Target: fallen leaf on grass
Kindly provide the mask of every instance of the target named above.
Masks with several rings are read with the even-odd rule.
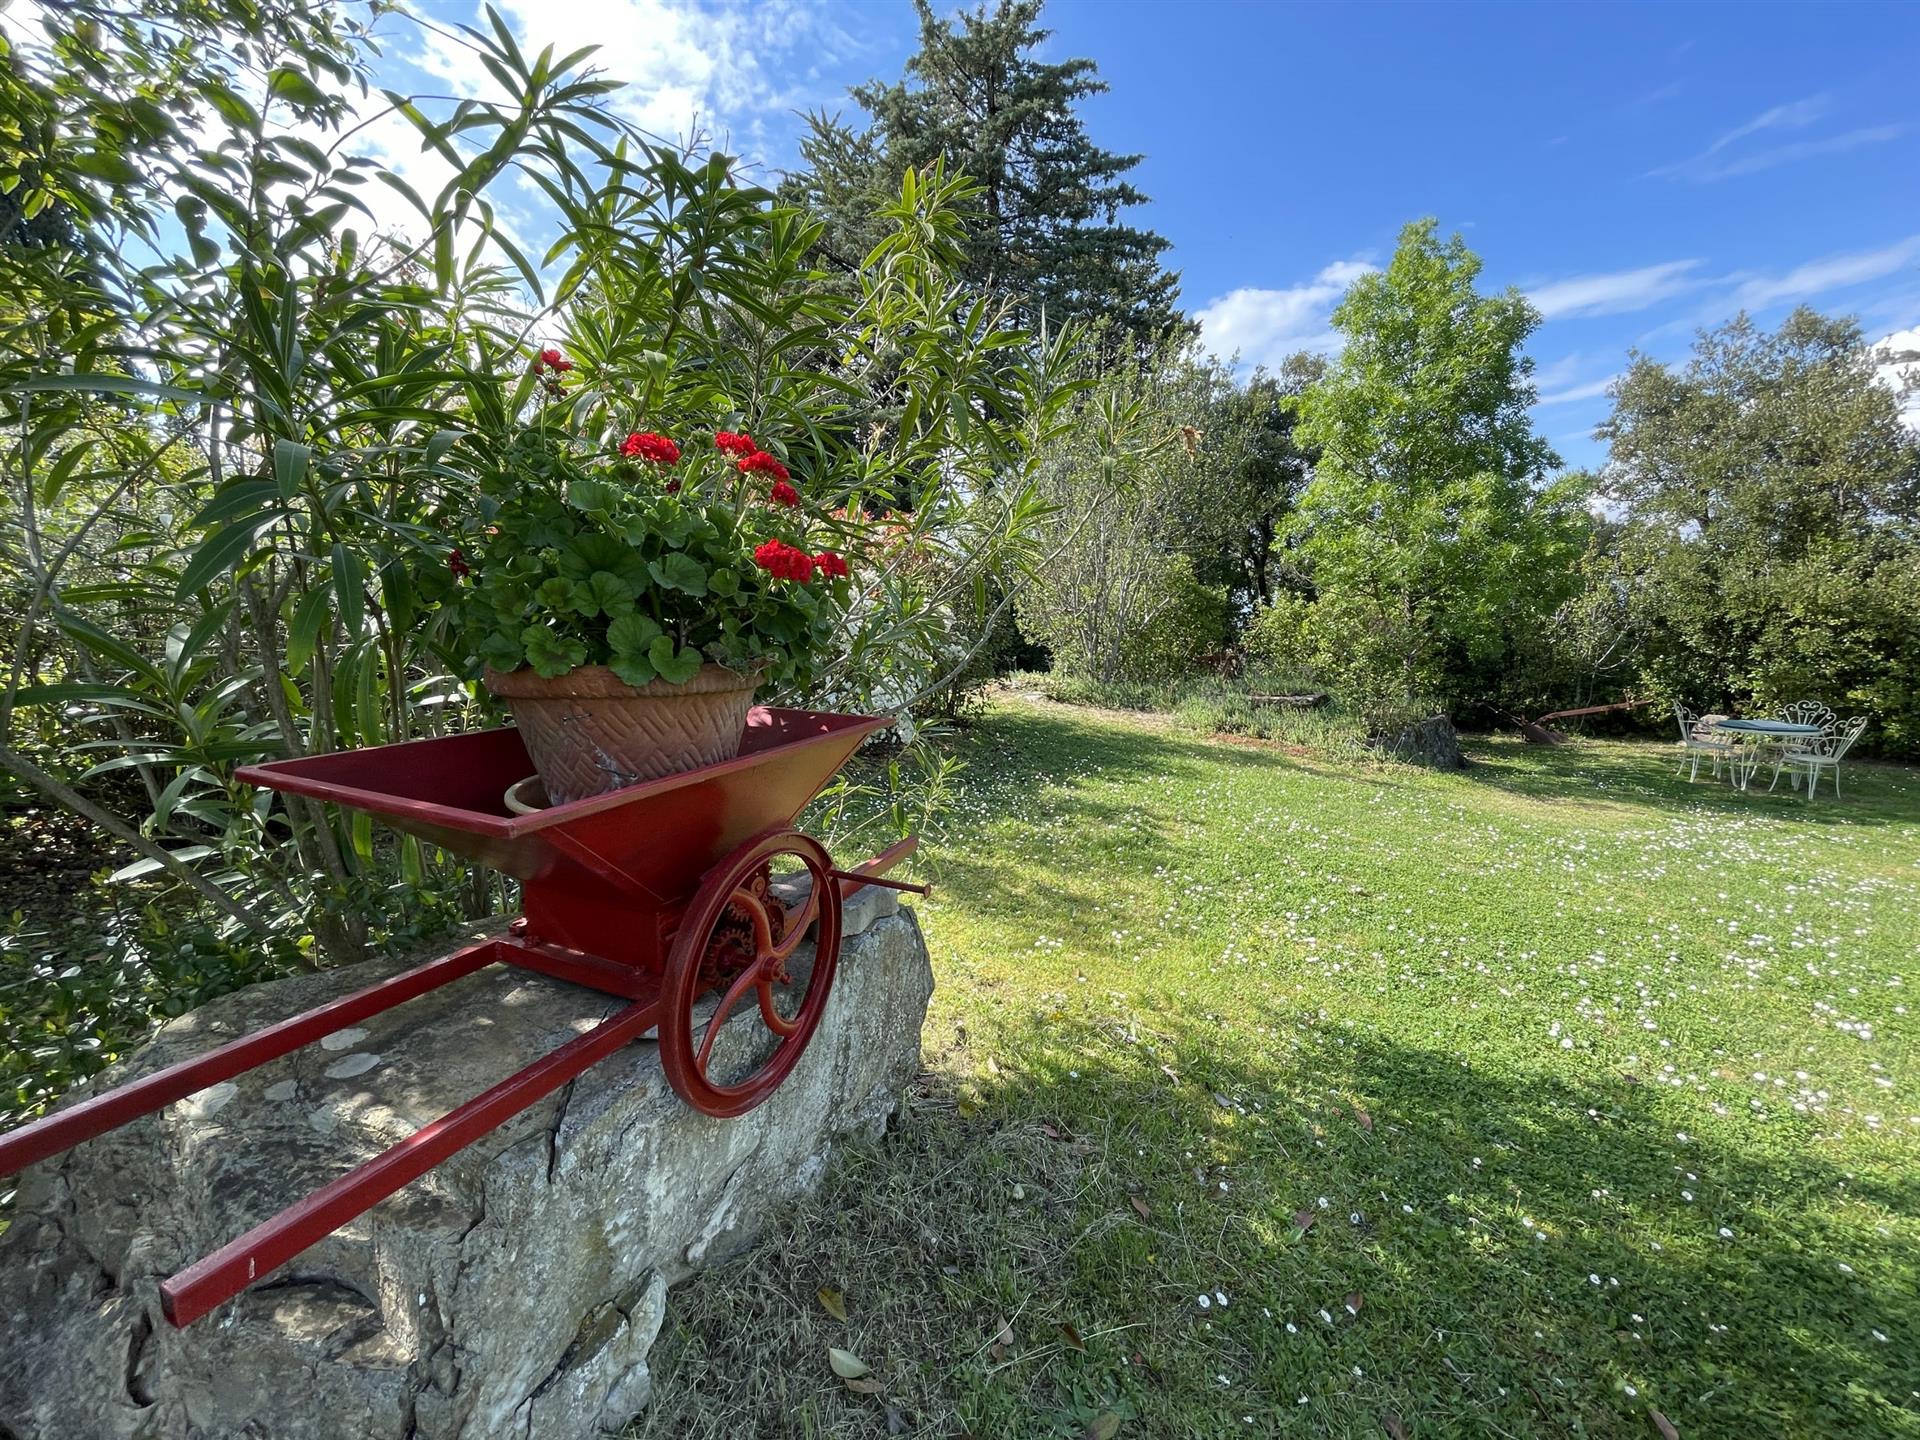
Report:
[[[1046,1138],[1056,1141],[1061,1141],[1072,1137],[1050,1124],[1042,1123],[1039,1127],[1041,1134]]]
[[[1408,1432],[1400,1417],[1394,1412],[1383,1412],[1380,1418],[1381,1427],[1391,1440],[1408,1440]]]
[[[847,1323],[848,1317],[843,1294],[833,1287],[821,1286],[816,1292],[816,1297],[823,1309],[831,1316],[842,1323]]]
[[[1357,1121],[1363,1129],[1371,1133],[1373,1129],[1373,1122],[1369,1113],[1357,1104],[1352,1107]]]
[[[1150,1209],[1146,1203],[1137,1196],[1129,1198],[1131,1206],[1143,1221],[1150,1220]]]
[[[1071,1323],[1061,1323],[1060,1329],[1067,1345],[1072,1349],[1082,1354],[1086,1353],[1086,1345],[1076,1328]]]
[[[1015,1341],[1014,1333],[1011,1328],[1010,1322],[1003,1320],[1002,1325],[995,1337],[996,1343],[1007,1346],[1013,1345]]]
[[[859,1357],[848,1351],[837,1347],[829,1347],[828,1352],[830,1366],[834,1374],[845,1380],[851,1381],[866,1376],[870,1373],[870,1369]]]
[[[1361,1292],[1352,1292],[1345,1298],[1344,1305],[1350,1314],[1357,1316],[1364,1303],[1364,1298]]]
[[[869,1395],[879,1395],[883,1389],[881,1381],[873,1376],[863,1376],[844,1380],[847,1389],[857,1393]]]
[[[1295,1212],[1292,1218],[1296,1230],[1303,1235],[1314,1226],[1317,1221],[1317,1212],[1310,1210],[1301,1210]]]
[[[1655,1409],[1649,1409],[1648,1414],[1651,1420],[1664,1440],[1679,1440],[1678,1432],[1676,1428],[1663,1413]]]
[[[1083,1435],[1083,1440],[1112,1440],[1119,1430],[1121,1421],[1119,1416],[1112,1412],[1104,1412],[1089,1425]]]
[[[887,1431],[889,1436],[905,1435],[908,1430],[908,1422],[904,1414],[896,1407],[890,1405],[885,1408]]]

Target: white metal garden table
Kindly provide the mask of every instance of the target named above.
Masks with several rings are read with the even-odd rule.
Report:
[[[1792,741],[1817,737],[1827,733],[1822,726],[1770,719],[1726,719],[1715,723],[1714,730],[1730,734],[1738,743],[1738,750],[1733,760],[1733,771],[1738,787],[1743,791],[1747,790],[1753,774],[1769,753],[1785,746]]]

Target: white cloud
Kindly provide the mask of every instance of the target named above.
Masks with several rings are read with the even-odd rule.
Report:
[[[1556,389],[1572,384],[1586,367],[1584,355],[1580,352],[1573,352],[1554,361],[1543,364],[1536,363],[1533,379],[1537,387],[1544,390]]]
[[[1902,124],[1865,127],[1820,139],[1791,142],[1766,149],[1728,156],[1724,153],[1751,136],[1768,132],[1804,129],[1824,117],[1830,107],[1829,97],[1822,95],[1774,107],[1721,135],[1697,155],[1647,172],[1649,177],[1683,178],[1702,183],[1756,173],[1801,160],[1850,151],[1870,145],[1890,142],[1907,133],[1910,127]]]
[[[1690,273],[1702,262],[1692,258],[1621,271],[1580,275],[1535,286],[1528,291],[1528,297],[1547,319],[1632,312],[1693,289],[1701,282]]]
[[[804,92],[781,76],[817,76],[816,63],[862,47],[837,26],[822,0],[771,0],[757,6],[731,0],[709,8],[694,0],[574,0],[558,5],[534,0],[500,0],[496,7],[529,63],[550,46],[556,61],[590,46],[598,48],[574,68],[621,84],[603,103],[622,118],[671,143],[701,135],[722,149],[746,149],[749,163],[771,145],[774,129],[791,126],[794,111],[827,98]],[[418,130],[379,93],[380,87],[419,97],[422,110],[437,120],[463,99],[512,100],[486,66],[479,45],[459,25],[492,34],[482,7],[473,0],[449,0],[414,15],[392,11],[380,23],[382,57],[375,65],[373,94],[355,99],[344,151],[373,160],[429,202],[456,172],[437,151],[423,147]],[[507,175],[487,193],[500,229],[536,262],[550,236],[542,218],[543,196],[530,177]],[[414,235],[421,228],[415,208],[389,186],[370,180],[355,191],[381,232]],[[454,136],[452,144],[470,156],[473,141]],[[325,147],[336,137],[309,135]]]
[[[1802,128],[1813,123],[1826,113],[1830,105],[1830,97],[1819,95],[1802,100],[1774,107],[1720,136],[1703,153],[1703,158],[1714,155],[1747,136],[1769,130]]]
[[[1821,155],[1842,153],[1869,145],[1892,141],[1907,133],[1907,125],[1886,125],[1861,129],[1820,140],[1799,142],[1752,154],[1705,171],[1697,178],[1713,180],[1754,173],[1792,162]]]
[[[1876,371],[1877,379],[1897,393],[1905,392],[1901,416],[1909,428],[1920,431],[1920,325],[1887,336],[1875,346],[1885,361]]]
[[[835,20],[835,12],[819,0],[727,0],[710,7],[688,0],[500,0],[497,6],[517,42],[533,56],[550,43],[557,59],[587,46],[599,47],[586,63],[624,87],[607,98],[611,108],[643,129],[670,142],[708,131],[715,143],[756,152],[790,124],[793,111],[834,98],[813,88],[820,66],[863,46]],[[399,56],[448,83],[456,95],[498,95],[499,88],[467,37],[443,26],[421,31],[419,48]],[[487,29],[481,6],[474,4],[465,21],[475,29]]]
[[[1618,379],[1618,375],[1610,375],[1600,379],[1539,395],[1536,405],[1547,406],[1576,402],[1604,396],[1612,384]]]
[[[1780,303],[1807,298],[1831,290],[1883,278],[1920,261],[1920,235],[1914,235],[1878,250],[1835,255],[1805,263],[1781,275],[1747,277],[1735,290],[1731,299],[1736,308],[1753,310]]]
[[[1196,314],[1205,348],[1222,357],[1237,355],[1244,364],[1276,368],[1288,355],[1304,350],[1327,355],[1340,349],[1340,337],[1329,328],[1329,315],[1351,282],[1379,268],[1361,259],[1335,261],[1322,269],[1310,282],[1285,289],[1239,288],[1211,301]]]

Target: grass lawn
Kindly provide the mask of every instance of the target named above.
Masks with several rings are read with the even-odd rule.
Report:
[[[1850,764],[1842,801],[1676,780],[1670,747],[1593,741],[1552,751],[1482,742],[1462,775],[1356,764],[1180,736],[1143,719],[1006,701],[965,737],[961,805],[925,857],[941,888],[921,909],[940,986],[926,1032],[928,1072],[890,1139],[839,1162],[816,1203],[782,1215],[755,1256],[675,1290],[644,1436],[1560,1436],[1707,1437],[1920,1436],[1920,1104],[1911,1007],[1920,997],[1920,771]],[[873,1375],[852,1390],[828,1369],[829,1344],[859,1355]],[[845,1322],[830,1314],[819,1287],[844,1295]]]

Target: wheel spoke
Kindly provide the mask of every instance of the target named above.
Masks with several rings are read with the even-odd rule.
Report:
[[[773,989],[770,981],[763,976],[758,985],[758,995],[763,1021],[770,1030],[783,1037],[792,1035],[798,1029],[798,1009],[794,1019],[790,1020],[780,1014],[774,1002]]]
[[[793,907],[783,907],[784,916],[781,942],[776,946],[770,947],[770,958],[777,963],[783,962],[790,957],[804,938],[816,915],[817,901],[811,893],[803,904]]]
[[[709,1020],[703,1042],[696,1056],[696,1066],[705,1074],[713,1046],[722,1025],[733,1008],[750,987],[765,984],[763,973],[764,962],[756,957],[736,978],[715,1008]]]

